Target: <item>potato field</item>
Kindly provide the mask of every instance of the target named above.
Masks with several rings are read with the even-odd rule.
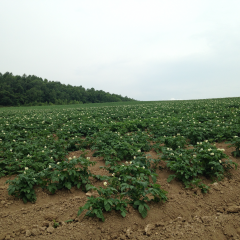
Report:
[[[239,163],[240,155],[240,97],[219,99],[176,101],[138,102],[70,105],[66,106],[7,108],[0,108],[0,239],[240,239],[240,187]]]

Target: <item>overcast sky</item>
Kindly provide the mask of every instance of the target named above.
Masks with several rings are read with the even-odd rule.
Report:
[[[199,99],[209,98],[240,97],[240,0],[234,0],[33,0],[0,0],[0,73],[11,72],[15,75],[35,75],[49,80],[77,86],[81,85],[86,88],[92,88],[118,94],[140,100]]]

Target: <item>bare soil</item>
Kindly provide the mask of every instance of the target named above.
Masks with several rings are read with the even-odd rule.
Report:
[[[168,201],[164,203],[150,203],[150,210],[147,217],[143,219],[138,212],[129,206],[127,216],[124,218],[117,212],[104,213],[106,220],[102,222],[96,218],[84,217],[84,213],[77,218],[79,207],[84,205],[87,200],[87,196],[95,193],[86,193],[75,188],[70,191],[66,190],[59,191],[55,194],[51,195],[39,188],[36,189],[37,195],[37,200],[35,204],[30,203],[24,204],[21,200],[17,200],[8,195],[6,181],[9,177],[2,177],[0,180],[0,239],[93,239],[205,239],[203,240],[212,239],[220,240],[229,239],[240,239],[240,167],[236,170],[231,170],[231,177],[226,177],[223,181],[213,183],[208,179],[203,180],[211,186],[210,192],[206,194],[202,194],[200,190],[194,189],[193,190],[185,189],[182,183],[175,180],[167,184],[167,177],[172,173],[165,168],[161,170],[157,170],[158,176],[157,182],[164,190],[168,191]],[[98,166],[104,166],[104,161],[100,158],[92,157],[93,152],[89,151],[87,155],[93,160],[97,162],[96,166],[91,167],[91,171],[96,174],[106,175],[108,173]],[[216,143],[217,147],[225,149],[225,153],[234,161],[239,164],[240,160],[230,156],[234,148],[227,148],[227,144],[223,143]],[[80,156],[81,152],[72,152],[69,156]],[[157,158],[157,154],[153,151],[149,151],[153,158]],[[59,227],[53,228],[53,220],[59,223]],[[102,185],[102,182],[97,181],[93,184],[97,186]],[[67,223],[64,221],[72,219]],[[10,176],[12,180],[15,176]]]

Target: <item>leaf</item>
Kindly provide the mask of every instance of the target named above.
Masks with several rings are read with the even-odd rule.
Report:
[[[104,205],[107,205],[108,203],[108,199],[104,199]]]
[[[124,218],[126,215],[126,213],[125,209],[121,211],[121,214]]]
[[[152,177],[153,182],[155,183],[156,181],[156,176],[155,175],[151,175]]]
[[[65,221],[66,223],[71,222],[73,222],[73,219],[70,219]]]
[[[87,184],[86,183],[86,187],[85,185],[87,191],[88,191],[94,187],[93,185]]]
[[[55,193],[55,192],[57,189],[57,187],[53,185],[50,185],[47,187],[48,189],[51,193]]]
[[[144,205],[142,204],[140,205],[139,205],[138,209],[141,214],[144,209]]]
[[[140,200],[136,200],[134,203],[134,205],[140,205],[141,203],[141,201]]]
[[[142,212],[140,213],[144,219],[145,217],[146,219],[147,214],[147,210],[144,208]]]
[[[78,212],[77,215],[78,217],[85,209],[82,208],[84,207],[81,207]]]
[[[111,207],[109,203],[106,203],[108,204],[104,205],[105,210],[108,211],[112,208]]]
[[[14,187],[16,186],[10,185],[8,189],[8,194],[11,195],[14,193],[16,188]]]
[[[70,190],[71,188],[72,187],[70,182],[67,182],[63,185]]]
[[[102,219],[103,223],[105,220],[105,218],[104,217],[101,209],[95,209],[94,211],[97,217]]]
[[[150,207],[145,203],[144,202],[144,207],[149,210],[150,210]]]
[[[171,182],[176,176],[177,175],[169,175],[168,180],[167,178],[167,182]]]
[[[27,203],[27,198],[26,197],[22,197],[24,198],[22,199],[25,204]]]

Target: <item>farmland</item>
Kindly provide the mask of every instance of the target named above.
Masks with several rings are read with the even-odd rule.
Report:
[[[239,181],[240,133],[240,98],[179,101],[107,103],[60,106],[13,108],[0,108],[0,239],[28,239],[71,239],[199,239],[239,239],[240,231]],[[215,235],[209,238],[214,231]]]

